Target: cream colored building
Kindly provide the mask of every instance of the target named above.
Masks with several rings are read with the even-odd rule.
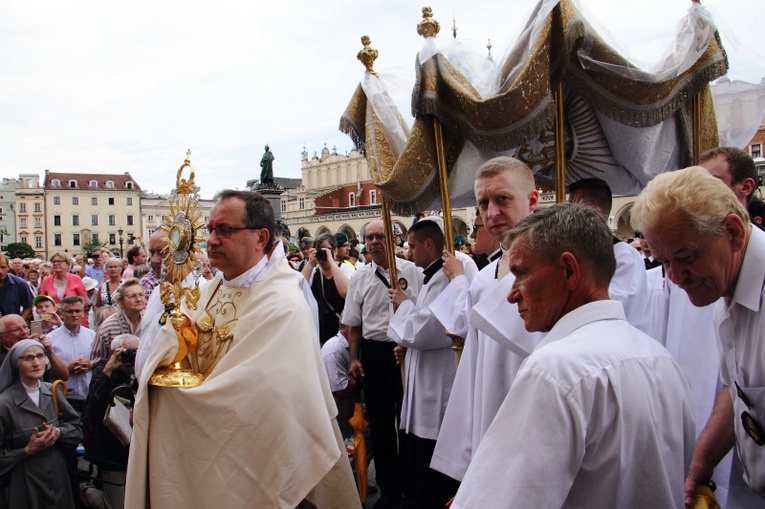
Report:
[[[45,228],[47,248],[46,257],[58,250],[65,251],[73,255],[84,251],[83,246],[94,240],[104,243],[113,252],[120,252],[120,239],[123,240],[123,253],[128,250],[134,239],[141,235],[141,189],[128,172],[115,174],[54,173],[46,170],[44,183],[45,199]]]
[[[142,195],[141,206],[142,225],[141,235],[146,244],[148,244],[148,238],[162,223],[164,216],[170,214],[169,202],[171,195],[151,194],[146,193]],[[206,224],[209,220],[210,212],[214,203],[212,199],[199,199],[197,203],[197,209],[203,212],[202,218]]]
[[[46,218],[45,195],[44,190],[39,181],[39,174],[20,174],[19,178],[20,184],[15,190],[16,232],[17,242],[24,242],[30,245],[35,251],[35,255],[41,257],[47,257]]]

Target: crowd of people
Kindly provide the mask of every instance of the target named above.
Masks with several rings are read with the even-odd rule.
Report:
[[[656,176],[632,207],[633,238],[617,239],[607,225],[613,198],[608,183],[592,177],[570,184],[567,203],[540,208],[532,170],[516,158],[497,157],[481,165],[475,176],[476,218],[469,240],[446,235],[440,214],[422,214],[406,232],[396,232],[397,256],[389,261],[383,220],[370,221],[359,240],[340,232],[292,240],[266,199],[256,192],[227,190],[217,195],[207,226],[207,245],[194,274],[179,282],[163,266],[166,235],[159,230],[122,260],[107,252],[70,260],[66,253],[53,253],[47,272],[43,263],[0,259],[0,501],[11,507],[362,507],[345,444],[356,431],[348,424],[355,402],[363,400],[379,494],[373,508],[476,508],[515,507],[682,507],[714,493],[723,508],[765,507],[765,396],[765,350],[760,345],[764,324],[765,237],[747,211],[759,181],[752,160],[739,149],[719,148],[702,155],[701,165]],[[150,386],[152,373],[176,361],[180,338],[166,316],[176,305],[186,317],[180,337],[193,336],[196,344],[182,363],[206,378],[199,387],[180,389]],[[157,287],[163,281],[200,286],[195,301],[162,302]],[[117,400],[132,407],[129,445],[104,417]],[[95,466],[91,478],[73,480],[66,466],[80,443],[82,457]],[[66,395],[57,385],[57,379],[69,384]]]

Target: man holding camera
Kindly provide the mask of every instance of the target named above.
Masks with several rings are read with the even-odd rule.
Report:
[[[91,364],[89,359],[92,346],[96,333],[89,328],[81,326],[81,321],[84,311],[84,302],[80,296],[69,296],[63,298],[60,304],[60,309],[63,325],[49,334],[49,338],[54,352],[66,363],[69,374],[68,387],[84,397],[88,396],[88,389],[91,379]]]

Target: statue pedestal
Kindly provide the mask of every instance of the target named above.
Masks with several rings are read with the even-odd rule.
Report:
[[[267,185],[261,185],[255,190],[266,198],[271,205],[274,212],[274,216],[277,221],[281,218],[281,205],[280,196],[286,191],[280,186],[271,185],[265,184]]]

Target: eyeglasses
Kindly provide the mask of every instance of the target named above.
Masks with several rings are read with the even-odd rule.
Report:
[[[376,241],[381,242],[385,239],[385,236],[381,234],[371,234],[365,236],[365,241],[368,242]]]
[[[8,334],[15,334],[21,332],[27,331],[29,326],[25,325],[21,327],[16,327],[16,328],[4,331],[3,333]]]
[[[253,230],[264,229],[261,227],[232,227],[223,225],[215,226],[208,225],[206,228],[209,234],[215,233],[219,239],[226,239],[230,238],[235,231],[244,230]]]
[[[20,357],[20,360],[22,360],[26,362],[32,362],[36,360],[41,361],[45,359],[46,359],[46,355],[42,353],[35,355],[25,355]]]
[[[68,263],[64,260],[52,260],[51,263],[55,265],[58,264]]]
[[[477,233],[480,229],[480,228],[486,226],[483,224],[474,224],[473,227],[472,231],[473,233]]]
[[[83,313],[84,311],[84,309],[71,309],[67,310],[62,310],[63,313],[70,314],[76,314]]]
[[[132,300],[138,300],[146,297],[146,293],[142,292],[140,293],[134,294],[130,294],[130,295],[126,294],[125,293],[124,298]]]

